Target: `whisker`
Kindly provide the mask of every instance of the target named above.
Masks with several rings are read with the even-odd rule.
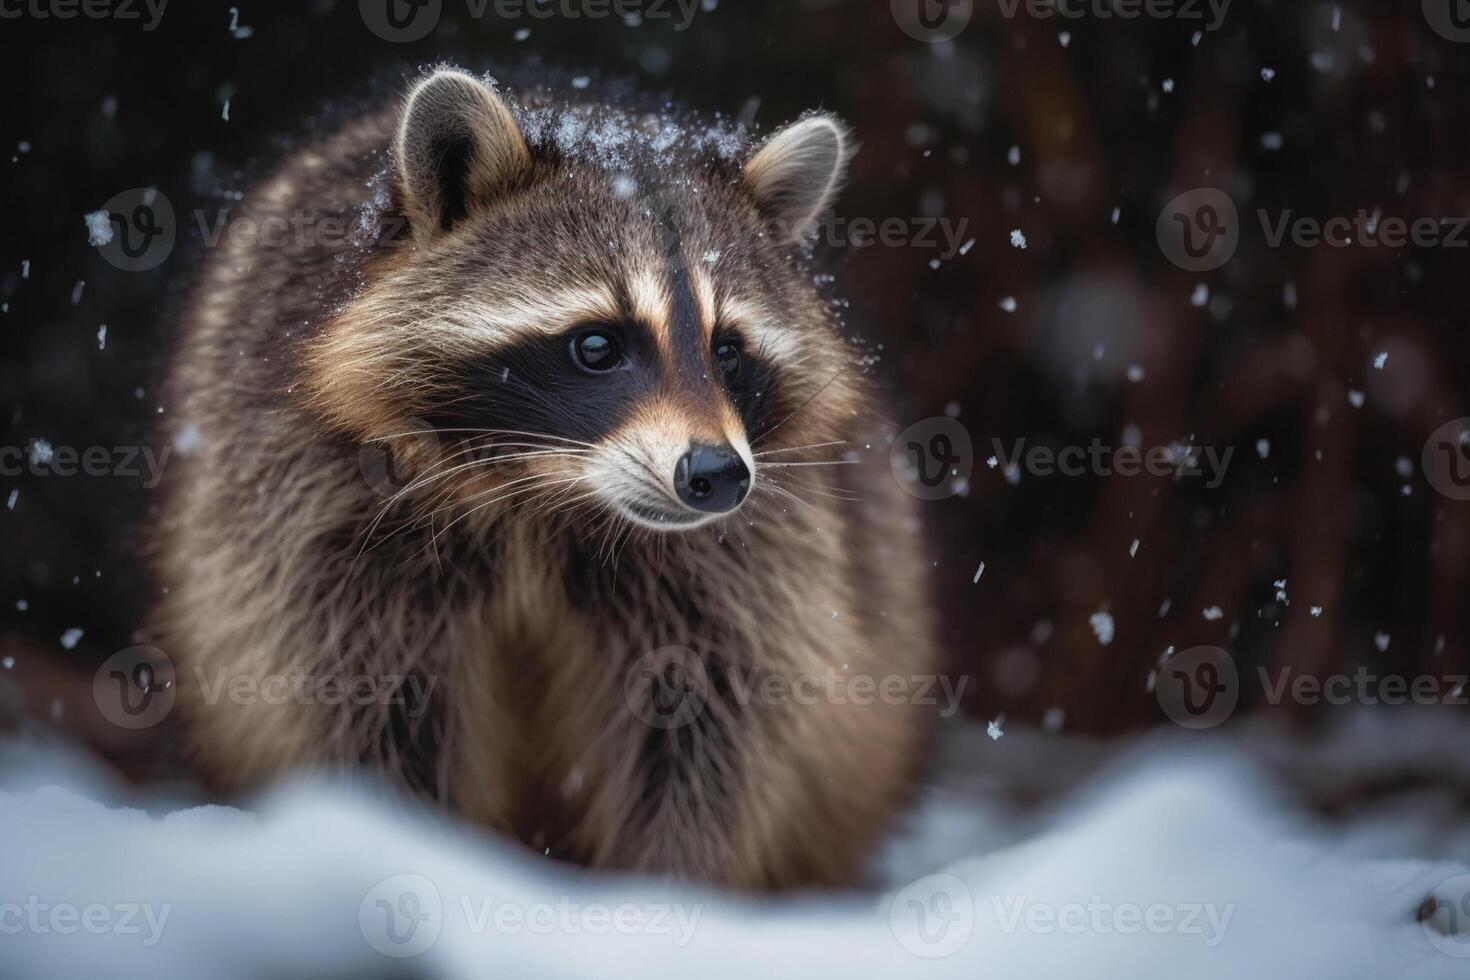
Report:
[[[842,374],[844,369],[839,369],[836,373],[803,403],[781,420],[767,429],[752,441],[752,448],[761,441],[769,436],[793,417],[808,407],[813,401],[830,387]]]
[[[760,469],[775,468],[802,467],[838,465],[857,465],[861,460],[827,460],[823,461],[779,462],[769,462],[760,464]]]
[[[438,537],[447,531],[456,524],[482,509],[519,494],[569,483],[577,482],[582,477],[572,477],[564,480],[559,480],[544,484],[540,487],[524,487],[520,489],[478,504],[465,513],[457,517],[438,532],[434,534],[433,541],[437,541]]]
[[[518,430],[462,427],[458,428],[432,428],[423,429],[372,437],[368,441],[379,441],[416,435],[451,433],[463,433],[493,435],[514,435],[543,440],[553,440],[591,449],[597,449],[595,444],[562,436],[546,433]]]
[[[786,453],[809,449],[821,448],[847,444],[847,440],[836,440],[825,442],[817,443],[801,446],[778,448],[766,450],[751,454],[756,458],[778,453]]]

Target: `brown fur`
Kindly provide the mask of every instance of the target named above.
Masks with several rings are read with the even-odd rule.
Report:
[[[172,363],[169,437],[197,429],[199,445],[171,471],[156,543],[166,595],[157,619],[159,642],[175,659],[200,761],[229,786],[250,787],[291,769],[369,765],[483,823],[569,860],[757,887],[849,883],[910,788],[926,726],[923,709],[909,704],[741,701],[729,680],[837,673],[910,678],[935,671],[918,531],[910,502],[889,474],[872,390],[793,246],[773,233],[742,159],[677,140],[659,203],[678,212],[703,327],[761,316],[784,352],[776,361],[789,413],[756,445],[754,491],[738,512],[704,527],[665,533],[633,525],[572,483],[553,493],[537,481],[586,478],[589,457],[546,451],[504,466],[475,466],[444,476],[469,444],[416,423],[444,397],[442,368],[496,343],[495,331],[556,330],[545,301],[568,296],[567,322],[623,297],[669,346],[667,277],[646,199],[624,200],[608,188],[620,161],[577,156],[547,142],[548,124],[585,110],[564,107],[545,125],[525,103],[517,111],[528,145],[476,163],[477,208],[448,232],[427,233],[410,182],[392,175],[386,208],[371,202],[371,177],[388,163],[401,110],[378,112],[294,155],[244,201],[245,215],[381,216],[380,230],[407,213],[410,231],[394,249],[295,242],[283,248],[227,244],[207,260]],[[205,696],[220,678],[295,675],[316,677],[409,676],[435,685],[425,711]],[[755,441],[729,404],[668,392],[642,406],[609,442],[708,434]],[[662,660],[672,655],[705,706],[688,725],[665,729],[641,720]],[[387,498],[363,475],[363,454],[379,446],[408,474],[406,491]],[[833,460],[845,454],[857,464],[782,468],[768,463]]]

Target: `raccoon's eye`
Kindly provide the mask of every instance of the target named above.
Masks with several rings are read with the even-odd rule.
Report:
[[[601,373],[614,369],[623,361],[616,339],[604,330],[588,330],[573,338],[571,346],[573,357],[579,367],[588,372]]]
[[[741,362],[739,347],[731,343],[720,343],[715,347],[714,356],[716,365],[726,379],[734,379],[739,373]]]

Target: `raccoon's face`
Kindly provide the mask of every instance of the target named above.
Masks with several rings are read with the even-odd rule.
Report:
[[[441,70],[417,86],[406,103],[395,149],[397,206],[408,222],[413,244],[381,265],[364,291],[332,322],[311,357],[315,401],[327,416],[365,439],[383,439],[411,465],[417,486],[475,507],[601,510],[650,529],[690,529],[738,510],[763,484],[761,457],[831,441],[847,414],[851,358],[809,276],[792,261],[792,247],[827,206],[841,180],[850,150],[844,127],[829,116],[811,116],[776,133],[751,154],[740,151],[730,134],[668,129],[668,121],[629,126],[624,117],[566,114],[536,133],[534,114],[523,127],[489,88],[468,74]]]

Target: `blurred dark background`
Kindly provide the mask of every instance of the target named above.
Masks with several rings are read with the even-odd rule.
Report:
[[[1470,215],[1470,45],[1443,37],[1419,3],[1236,1],[1217,30],[1205,4],[1196,18],[1040,18],[996,0],[934,2],[931,12],[971,18],[954,39],[933,44],[900,27],[902,0],[704,0],[683,30],[679,11],[643,20],[469,16],[464,0],[448,0],[434,33],[410,44],[386,41],[367,28],[357,2],[170,2],[153,31],[141,20],[38,17],[0,17],[1,150],[8,229],[0,245],[0,446],[148,446],[169,316],[203,247],[191,220],[169,260],[150,272],[121,272],[89,245],[83,216],[127,188],[158,187],[180,210],[225,208],[284,150],[373,98],[395,98],[422,67],[444,60],[491,72],[509,62],[631,77],[703,110],[750,117],[765,131],[817,105],[844,115],[862,143],[838,216],[946,220],[970,247],[872,244],[835,250],[854,332],[884,345],[877,371],[893,384],[898,425],[953,414],[974,440],[974,471],[950,498],[924,503],[952,668],[973,675],[966,707],[979,717],[1108,734],[1162,721],[1149,677],[1169,647],[1223,646],[1251,678],[1257,664],[1317,674],[1358,666],[1404,674],[1466,672],[1470,504],[1437,493],[1420,462],[1427,438],[1466,409],[1470,249],[1447,247],[1270,247],[1255,215],[1442,217]],[[142,477],[33,476],[0,476],[0,703],[80,731],[139,772],[167,731],[124,741],[88,709],[91,673],[105,656],[132,643],[149,595],[135,533],[151,502]],[[1030,445],[1188,445],[1235,450],[1219,487],[1196,478],[1021,475],[1014,483],[985,459],[1022,438]],[[1155,224],[1169,200],[1198,186],[1224,189],[1240,209],[1241,243],[1220,270],[1186,273],[1161,250]],[[1246,682],[1241,703],[1265,707],[1259,684]],[[1093,624],[1100,612],[1113,624],[1105,646]]]

